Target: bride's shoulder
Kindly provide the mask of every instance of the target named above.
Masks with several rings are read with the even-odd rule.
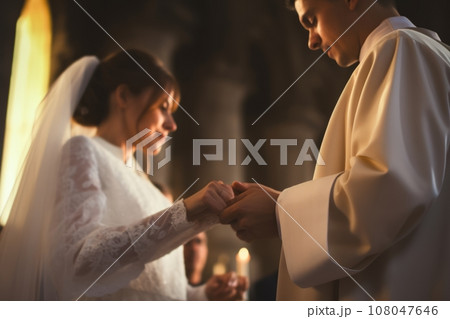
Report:
[[[76,136],[74,136],[67,140],[67,141],[63,147],[63,151],[65,152],[86,153],[91,153],[95,152],[95,147],[92,138],[86,136],[80,135]]]
[[[77,146],[91,147],[93,146],[93,142],[91,137],[86,136],[82,135],[77,135],[72,137],[67,140],[66,145]]]

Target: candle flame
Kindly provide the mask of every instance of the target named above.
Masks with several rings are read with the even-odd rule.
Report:
[[[250,259],[250,255],[248,249],[246,248],[241,248],[238,253],[239,259],[242,260],[248,260]]]

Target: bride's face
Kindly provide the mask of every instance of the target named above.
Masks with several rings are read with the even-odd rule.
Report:
[[[174,102],[170,97],[165,94],[152,105],[149,105],[150,101],[153,100],[153,91],[150,89],[146,89],[141,93],[133,97],[133,105],[131,105],[133,115],[132,118],[136,126],[137,130],[135,134],[140,132],[145,129],[149,129],[151,132],[146,137],[150,136],[153,134],[158,134],[158,136],[146,146],[152,148],[153,154],[159,153],[165,138],[170,133],[176,130],[177,126],[172,114],[173,107],[172,106]]]

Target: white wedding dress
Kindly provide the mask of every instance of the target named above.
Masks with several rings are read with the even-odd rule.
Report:
[[[78,299],[111,300],[172,300],[205,299],[204,288],[193,288],[189,286],[185,275],[182,244],[198,232],[206,230],[218,222],[217,216],[212,216],[198,223],[187,222],[184,203],[179,201],[172,205],[160,191],[153,185],[145,174],[135,169],[125,166],[121,149],[99,137],[90,138],[83,136],[77,136],[70,139],[63,148],[62,162],[56,206],[56,216],[52,228],[52,240],[51,273],[45,274],[55,285],[55,299],[69,300]]]

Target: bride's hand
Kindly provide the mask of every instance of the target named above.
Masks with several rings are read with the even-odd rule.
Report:
[[[209,214],[220,214],[227,206],[229,201],[234,198],[234,192],[230,185],[225,184],[220,181],[214,181],[209,183],[202,189],[198,192],[183,201],[187,211],[187,218],[189,221],[193,221],[197,219],[202,215],[206,213]]]

